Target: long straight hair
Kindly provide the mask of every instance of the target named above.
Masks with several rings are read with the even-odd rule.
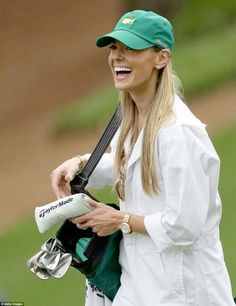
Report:
[[[156,94],[151,104],[144,129],[141,157],[141,181],[144,192],[149,195],[158,191],[157,173],[155,172],[154,147],[156,135],[161,127],[169,121],[174,119],[174,115],[172,109],[175,94],[182,96],[181,91],[182,89],[180,81],[173,71],[171,61],[169,61],[168,64],[157,73],[157,83]],[[115,175],[117,182],[122,174],[124,167],[125,160],[126,158],[124,148],[124,142],[131,130],[131,136],[134,136],[137,130],[137,118],[138,112],[136,106],[129,93],[120,91],[119,96],[121,107],[122,119],[115,157]]]

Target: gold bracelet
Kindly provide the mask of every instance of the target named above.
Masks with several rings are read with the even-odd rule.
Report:
[[[84,164],[84,162],[81,156],[80,155],[76,155],[71,158],[78,158],[79,160],[79,172],[82,168],[83,170]]]

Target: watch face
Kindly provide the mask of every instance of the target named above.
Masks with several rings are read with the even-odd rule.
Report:
[[[130,227],[128,223],[122,223],[120,227],[121,231],[125,234],[127,234],[131,232],[131,231]]]

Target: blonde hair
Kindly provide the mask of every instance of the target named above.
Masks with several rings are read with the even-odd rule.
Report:
[[[181,89],[182,89],[180,81],[173,71],[171,61],[169,61],[167,65],[159,71],[157,78],[157,88],[155,97],[150,107],[144,130],[141,157],[141,181],[144,192],[149,195],[158,191],[157,173],[155,171],[155,157],[154,150],[155,138],[160,128],[174,118],[172,108],[173,101],[176,94],[181,96]],[[131,130],[131,139],[132,139],[137,131],[137,108],[129,93],[121,91],[119,95],[122,115],[122,119],[119,137],[116,150],[115,163],[115,176],[118,181],[124,171],[125,166],[124,166],[126,157],[124,150],[124,141]],[[133,144],[131,140],[131,148]]]

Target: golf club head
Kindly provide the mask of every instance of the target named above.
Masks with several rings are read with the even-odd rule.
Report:
[[[46,269],[41,268],[37,266],[36,271],[35,269],[35,273],[40,279],[45,280],[47,280],[50,276],[50,275],[47,271]]]
[[[48,238],[46,242],[41,246],[41,251],[45,253],[51,254],[55,254],[60,252],[59,248],[56,247],[57,243],[57,240],[55,238],[49,237],[51,238]]]
[[[59,253],[55,254],[51,254],[45,253],[40,259],[40,263],[46,268],[44,269],[50,270],[54,270],[58,265],[60,260],[61,254]]]
[[[71,264],[72,258],[71,254],[67,253],[65,254],[63,254],[59,263],[57,267],[53,270],[49,270],[48,273],[55,278],[59,278],[63,277],[68,270]]]

